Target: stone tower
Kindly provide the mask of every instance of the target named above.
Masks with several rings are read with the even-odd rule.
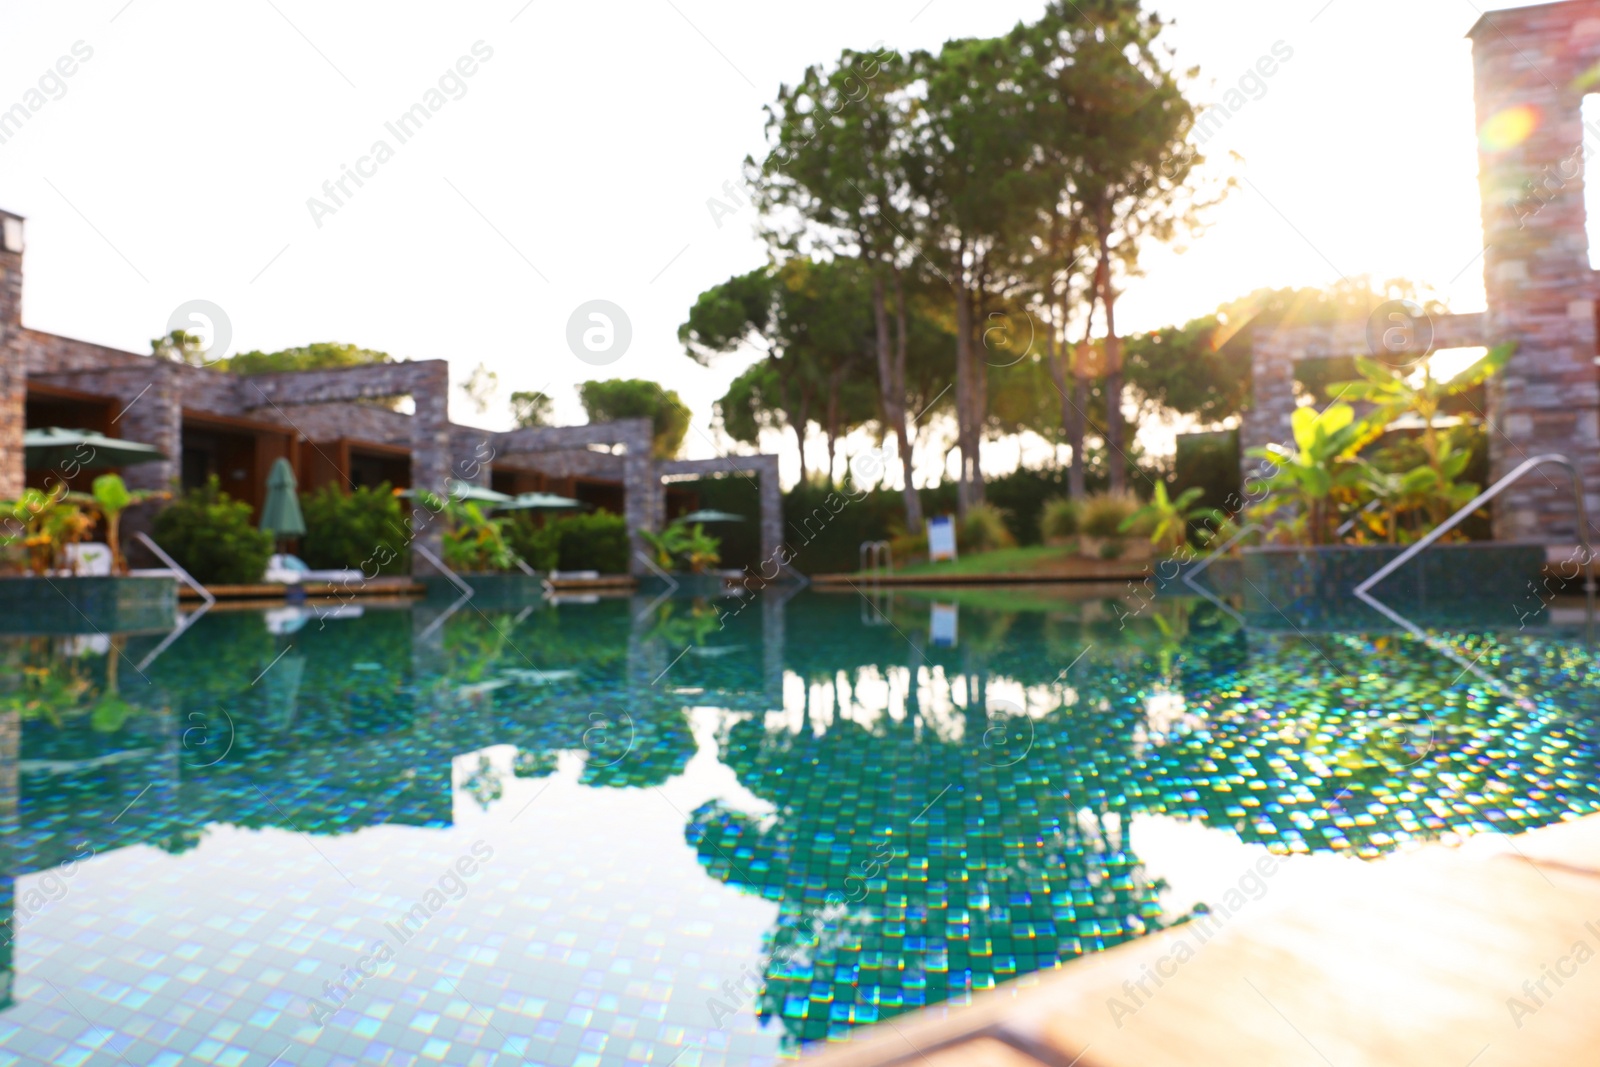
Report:
[[[1591,517],[1600,513],[1600,388],[1596,365],[1597,274],[1590,269],[1583,192],[1587,157],[1600,158],[1600,130],[1584,130],[1579,111],[1585,94],[1600,91],[1600,0],[1569,1],[1488,13],[1472,29],[1481,184],[1488,342],[1515,341],[1518,348],[1507,368],[1490,384],[1491,464],[1496,479],[1532,455],[1561,452],[1580,463]],[[1505,493],[1494,508],[1496,538],[1558,540],[1573,537],[1576,521],[1569,480],[1557,469],[1547,468],[1548,477],[1533,472]]]
[[[15,500],[21,495],[24,485],[24,462],[22,443],[25,420],[26,360],[21,321],[23,218],[0,210],[0,500]]]

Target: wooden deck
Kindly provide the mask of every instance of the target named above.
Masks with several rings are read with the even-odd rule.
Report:
[[[858,573],[811,575],[812,584],[821,588],[847,588],[929,586],[1073,583],[1093,583],[1141,581],[1152,573],[1152,560],[1097,560],[1074,558],[1057,562],[1048,567],[1027,571],[980,573],[900,573],[875,575]]]
[[[385,596],[411,596],[424,594],[427,588],[408,577],[379,577],[345,585],[341,583],[315,582],[302,583],[304,594],[310,598],[333,597],[337,598]],[[258,583],[254,584],[224,584],[208,586],[208,591],[219,600],[249,599],[254,600],[286,600],[288,587],[281,583]],[[200,600],[199,594],[187,586],[179,584],[179,596],[185,599]]]
[[[974,999],[973,1006],[897,1017],[811,1059],[820,1067],[991,1065],[995,1067],[1161,1067],[1165,1065],[1261,1065],[1265,1067],[1495,1067],[1600,1063],[1600,815],[1511,838],[1485,836],[1455,850],[1437,846],[1372,864],[1341,857],[1294,859],[1241,884],[1265,887],[1228,918],[1191,922],[1076,962],[1048,976],[1019,980]]]

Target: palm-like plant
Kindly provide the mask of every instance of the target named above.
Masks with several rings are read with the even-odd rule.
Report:
[[[7,532],[0,534],[0,544],[21,547],[26,551],[30,568],[35,574],[44,575],[59,564],[59,559],[66,545],[85,540],[92,530],[93,523],[66,491],[65,486],[59,485],[49,490],[27,488],[18,500],[0,505],[0,509],[10,514],[4,525]]]
[[[112,558],[112,569],[115,574],[127,574],[127,564],[121,549],[120,536],[120,518],[128,507],[154,499],[164,499],[170,496],[168,492],[148,490],[130,491],[120,476],[109,472],[94,479],[91,494],[73,493],[67,497],[70,501],[98,514],[106,523],[106,535]]]
[[[640,530],[640,536],[654,553],[657,562],[663,569],[671,569],[680,563],[693,573],[699,573],[720,562],[720,539],[706,533],[702,524],[688,525],[676,519],[658,532]]]
[[[508,519],[487,517],[476,502],[452,500],[445,508],[452,525],[444,536],[443,546],[447,565],[459,570],[508,570],[515,566],[515,556],[504,537]]]
[[[1436,452],[1429,462],[1402,472],[1389,471],[1367,460],[1359,461],[1358,485],[1362,493],[1374,502],[1356,518],[1365,532],[1393,544],[1413,540],[1427,527],[1438,521],[1437,512],[1442,508],[1448,516],[1472,499],[1480,489],[1476,483],[1458,481],[1470,462],[1473,450],[1464,446],[1451,433],[1438,437]],[[1407,516],[1421,516],[1423,521],[1407,521]]]
[[[1354,457],[1364,446],[1380,436],[1388,419],[1378,410],[1358,420],[1351,405],[1336,402],[1319,413],[1308,407],[1298,408],[1290,418],[1296,449],[1275,445],[1249,450],[1250,456],[1264,459],[1277,468],[1263,481],[1264,499],[1251,510],[1258,516],[1267,516],[1288,505],[1299,503],[1301,513],[1289,523],[1290,531],[1309,544],[1318,545],[1330,542],[1337,517],[1336,496],[1354,493],[1360,485],[1361,467]]]
[[[1332,395],[1370,402],[1376,406],[1370,417],[1383,425],[1406,413],[1414,414],[1422,423],[1421,444],[1427,460],[1425,467],[1406,473],[1406,493],[1422,498],[1431,523],[1439,523],[1476,494],[1478,486],[1456,483],[1470,458],[1468,450],[1458,447],[1450,434],[1439,432],[1437,421],[1445,402],[1484,382],[1504,367],[1515,349],[1514,342],[1497,346],[1449,379],[1441,380],[1433,377],[1430,364],[1424,362],[1420,375],[1407,376],[1376,361],[1360,357],[1355,361],[1361,380],[1335,383],[1327,387]]]
[[[1137,527],[1147,526],[1151,529],[1150,542],[1159,548],[1169,551],[1178,551],[1187,541],[1190,524],[1209,521],[1215,524],[1222,520],[1224,514],[1215,508],[1193,506],[1203,493],[1201,487],[1191,487],[1174,498],[1170,498],[1164,482],[1157,482],[1150,502],[1122,521],[1119,528],[1124,533]]]

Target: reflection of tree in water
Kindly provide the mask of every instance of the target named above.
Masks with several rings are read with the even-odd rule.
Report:
[[[1130,704],[1084,702],[1042,716],[1033,750],[1009,766],[997,766],[982,743],[983,723],[968,721],[962,742],[941,739],[915,722],[884,722],[874,729],[839,720],[821,733],[770,731],[759,721],[742,720],[726,732],[722,757],[746,787],[776,807],[771,817],[752,817],[713,801],[694,812],[686,835],[711,875],[781,903],[779,925],[769,937],[758,1002],[762,1019],[781,1018],[792,1043],[815,1040],[922,1005],[949,1000],[1137,936],[1160,921],[1155,889],[1126,845],[1128,796],[1115,769],[1129,765]]]
[[[500,799],[504,792],[504,786],[497,771],[488,756],[480,755],[475,768],[462,785],[462,789],[484,810],[488,809],[494,801]]]
[[[597,787],[638,787],[659,785],[682,772],[697,748],[685,708],[680,701],[647,698],[627,710],[617,708],[595,720],[595,712],[589,712],[589,727],[583,734],[585,763],[579,784]]]
[[[1132,815],[1145,812],[1200,820],[1280,853],[1340,850],[1371,858],[1443,834],[1524,830],[1599,807],[1595,729],[1571,703],[1600,683],[1593,656],[1574,642],[1522,634],[1476,634],[1454,639],[1466,662],[1478,656],[1500,682],[1486,683],[1407,637],[1246,633],[1214,610],[1162,603],[1138,619],[1089,608],[998,623],[962,615],[963,648],[925,651],[946,682],[961,677],[975,699],[962,711],[959,741],[941,737],[913,704],[903,722],[881,715],[871,727],[841,715],[817,733],[809,717],[811,686],[846,696],[895,662],[857,628],[798,650],[807,695],[798,730],[742,719],[722,737],[722,760],[775,811],[756,817],[715,801],[696,810],[686,834],[711,876],[780,903],[780,919],[766,942],[761,974],[718,993],[717,1011],[744,1007],[753,993],[763,1019],[781,1018],[792,1043],[823,1038],[924,1003],[933,1003],[1133,937],[1162,921],[1153,880],[1130,852],[1126,835]],[[1032,688],[1057,683],[1072,701],[1031,721],[1032,747],[1012,766],[1024,724],[984,714],[997,678]],[[1063,680],[1057,672],[1087,647],[1093,651]]]
[[[1413,840],[1484,831],[1515,833],[1600,807],[1594,727],[1559,701],[1597,684],[1595,661],[1578,645],[1509,634],[1479,634],[1463,639],[1463,653],[1492,671],[1487,682],[1407,637],[1342,634],[1251,635],[1247,654],[1235,648],[1191,656],[1184,669],[1183,699],[1202,725],[1167,738],[1149,753],[1149,774],[1157,783],[1185,783],[1188,789],[1164,788],[1156,810],[1191,814],[1282,852],[1347,850],[1371,859]]]
[[[583,761],[579,784],[599,788],[647,787],[661,784],[682,773],[697,747],[683,702],[658,693],[639,693],[631,702],[613,694],[585,699],[552,700],[543,706],[537,722],[519,732],[518,750],[512,761],[515,776],[534,779],[555,772],[560,752],[576,752]]]

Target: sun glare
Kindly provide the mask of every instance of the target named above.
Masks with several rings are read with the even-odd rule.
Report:
[[[1498,111],[1484,123],[1479,132],[1480,143],[1484,149],[1492,151],[1505,151],[1516,147],[1524,142],[1538,126],[1540,117],[1538,109],[1530,105],[1519,105]]]

